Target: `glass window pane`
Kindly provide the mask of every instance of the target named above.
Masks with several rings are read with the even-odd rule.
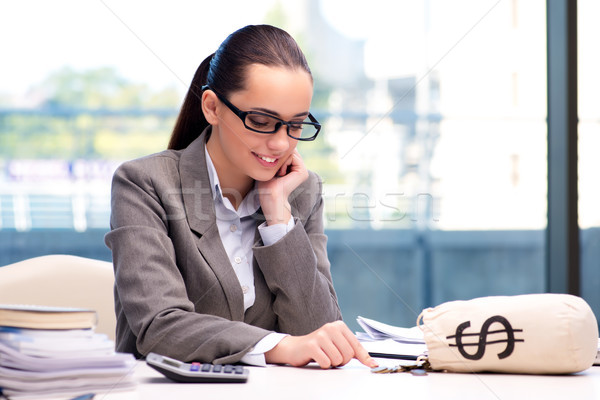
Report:
[[[351,318],[358,314],[403,325],[413,325],[421,308],[446,301],[491,295],[509,295],[545,291],[544,236],[546,225],[547,170],[545,1],[484,2],[465,1],[376,2],[377,18],[369,18],[369,9],[347,7],[347,2],[322,1],[323,26],[310,29],[321,33],[318,37],[336,37],[339,43],[329,48],[321,41],[322,53],[331,52],[321,64],[317,53],[311,62],[324,83],[333,84],[324,113],[324,138],[335,150],[341,178],[325,184],[330,255],[343,313]],[[364,54],[349,70],[342,67],[347,53]]]
[[[600,29],[595,18],[600,14],[600,5],[597,1],[589,0],[579,0],[578,5],[578,83],[579,133],[578,153],[579,160],[578,173],[579,177],[578,192],[579,197],[578,201],[580,233],[581,287],[582,296],[590,304],[598,316],[600,312],[600,271],[599,265],[600,253],[600,191],[598,184],[600,177],[600,159],[597,154],[600,144],[600,110],[598,106],[597,95],[600,90],[600,56],[596,50],[595,38],[600,34]]]

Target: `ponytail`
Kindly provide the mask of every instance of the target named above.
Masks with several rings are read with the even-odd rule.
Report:
[[[192,142],[196,139],[209,124],[205,118],[201,107],[202,92],[201,87],[207,83],[207,78],[210,67],[210,63],[213,57],[214,53],[204,60],[197,69],[183,103],[168,144],[168,149],[178,150],[186,148]]]

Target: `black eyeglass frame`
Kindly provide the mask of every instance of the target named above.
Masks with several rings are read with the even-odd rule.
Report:
[[[286,126],[287,135],[292,138],[301,141],[314,141],[321,130],[321,125],[311,113],[307,114],[311,122],[301,122],[301,123],[283,120],[270,114],[257,111],[242,111],[230,102],[223,96],[209,86],[205,85],[201,87],[202,92],[209,90],[215,93],[218,99],[222,102],[235,114],[241,119],[245,127],[251,131],[263,134],[271,134],[275,133],[280,129],[282,125]],[[275,126],[274,130],[268,132],[260,131],[248,126],[246,123],[246,115],[262,115],[279,121]],[[290,133],[290,126],[299,125],[299,124],[306,125],[310,125],[316,128],[316,131],[314,135],[308,138],[303,138],[292,136]]]

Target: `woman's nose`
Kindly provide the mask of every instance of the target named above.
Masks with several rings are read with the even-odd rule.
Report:
[[[282,124],[278,130],[269,136],[267,144],[268,144],[268,148],[274,151],[281,152],[286,151],[289,147],[289,141],[290,139],[287,133],[288,126]]]

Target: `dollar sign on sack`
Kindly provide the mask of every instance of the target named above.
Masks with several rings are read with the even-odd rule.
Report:
[[[522,332],[522,329],[513,329],[510,323],[505,317],[497,315],[489,318],[484,322],[479,333],[464,333],[464,330],[471,326],[470,321],[464,322],[457,326],[456,333],[457,334],[445,337],[449,339],[455,338],[456,344],[448,344],[453,347],[458,347],[458,350],[463,357],[470,360],[478,360],[482,358],[485,352],[487,345],[506,342],[506,348],[500,353],[498,353],[498,358],[501,359],[508,357],[514,350],[515,342],[524,342],[524,339],[515,339],[515,332]],[[496,340],[486,340],[489,334],[505,333],[507,338]],[[464,343],[462,338],[468,336],[479,336],[478,342],[474,343]],[[503,325],[505,329],[489,330],[492,323],[499,323]],[[467,346],[477,346],[477,351],[473,354],[469,354],[465,348]]]

